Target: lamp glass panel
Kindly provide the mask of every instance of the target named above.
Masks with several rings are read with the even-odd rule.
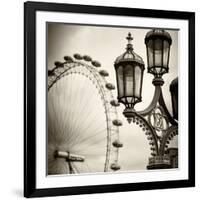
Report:
[[[141,96],[140,91],[141,85],[142,71],[140,67],[138,66],[136,66],[135,69],[135,74],[134,72],[135,78],[134,76],[135,83],[135,87],[134,90],[135,88],[134,95],[134,96],[140,98]]]
[[[163,65],[164,67],[168,67],[169,53],[170,47],[169,49],[169,44],[165,39],[163,42]]]
[[[123,67],[121,66],[120,65],[117,69],[117,77],[118,91],[118,98],[120,98],[124,96],[124,90],[123,75]]]
[[[133,95],[133,85],[134,87],[133,83],[134,85],[133,68],[135,66],[130,65],[126,65],[125,69],[124,67],[125,72],[124,70],[125,85],[125,96],[127,96],[132,97]]]
[[[148,66],[150,67],[154,66],[153,61],[153,40],[149,40],[149,42],[147,44],[147,52]]]
[[[157,73],[160,73],[161,68],[160,68],[162,65],[162,47],[163,49],[162,40],[160,39],[155,39],[154,42],[154,60]]]

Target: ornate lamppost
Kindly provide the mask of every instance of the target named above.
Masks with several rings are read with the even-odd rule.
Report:
[[[151,157],[149,159],[148,169],[155,169],[172,168],[177,167],[177,161],[174,165],[174,158],[172,161],[172,154],[176,156],[178,155],[177,151],[170,151],[168,145],[174,136],[178,134],[178,124],[177,120],[178,104],[177,105],[178,92],[173,83],[170,89],[172,95],[173,109],[173,113],[174,117],[169,113],[164,100],[162,92],[162,86],[165,82],[162,78],[163,74],[168,73],[169,69],[169,62],[170,48],[172,41],[170,34],[164,30],[158,29],[154,29],[146,34],[145,41],[147,52],[148,73],[153,74],[154,78],[152,82],[155,88],[154,96],[149,106],[142,111],[135,111],[134,105],[142,101],[142,97],[141,95],[142,91],[143,75],[145,69],[143,59],[134,52],[131,42],[133,39],[130,33],[129,33],[127,38],[128,42],[125,53],[124,53],[116,59],[114,65],[116,72],[118,95],[118,101],[125,105],[124,115],[127,119],[129,123],[133,122],[140,126],[147,136],[147,138],[151,147]]]

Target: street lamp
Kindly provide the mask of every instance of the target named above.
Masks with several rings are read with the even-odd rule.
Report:
[[[144,63],[142,58],[134,52],[131,42],[133,39],[130,33],[129,33],[127,38],[128,42],[125,53],[124,53],[116,59],[114,64],[116,75],[118,94],[118,101],[125,105],[124,115],[127,119],[129,123],[133,122],[140,126],[147,136],[151,151],[151,156],[147,168],[151,169],[172,168],[173,167],[168,149],[168,145],[174,136],[178,134],[178,123],[171,115],[166,106],[162,92],[162,86],[165,82],[162,78],[163,74],[168,73],[169,69],[169,64],[170,48],[172,41],[170,34],[164,30],[160,29],[154,29],[146,34],[145,41],[147,53],[148,73],[154,74],[153,84],[155,88],[154,96],[149,106],[142,111],[136,111],[134,107],[136,103],[142,102],[142,98],[141,94],[142,90],[143,74],[145,68]],[[178,96],[177,90],[171,89],[172,96]],[[172,97],[174,106],[178,101],[174,102],[176,98]],[[174,89],[174,86],[170,87]],[[177,119],[175,115],[173,116]]]
[[[148,72],[154,75],[156,79],[157,78],[162,77],[163,74],[168,73],[169,68],[168,66],[169,62],[170,48],[172,41],[171,37],[169,33],[161,29],[153,29],[153,30],[147,33],[145,39],[145,41],[147,52]]]
[[[124,104],[126,108],[124,112],[124,114],[128,119],[129,121],[129,113],[133,112],[134,110],[134,105],[137,103],[141,102],[142,83],[143,81],[144,64],[143,59],[133,51],[133,48],[131,42],[134,39],[131,37],[131,33],[129,33],[127,37],[128,43],[126,48],[126,52],[124,53],[115,60],[115,64],[114,64],[116,72],[117,83],[118,93],[118,101]]]

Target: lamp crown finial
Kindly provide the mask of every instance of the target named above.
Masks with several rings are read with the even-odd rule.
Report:
[[[128,40],[128,44],[129,42],[130,44],[133,39],[133,37],[132,37],[130,32],[129,32],[127,37],[125,38]]]
[[[132,51],[133,50],[133,46],[132,46],[131,42],[133,39],[133,37],[132,37],[130,32],[129,32],[127,37],[125,38],[128,40],[127,49],[126,47],[127,51]]]

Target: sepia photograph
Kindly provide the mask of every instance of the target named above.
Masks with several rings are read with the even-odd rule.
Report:
[[[177,170],[179,166],[178,150],[179,146],[178,129],[178,80],[179,58],[179,29],[148,28],[119,26],[101,26],[85,24],[74,24],[46,22],[46,40],[47,90],[47,165],[47,175],[59,175],[82,174],[132,172],[155,170]]]

